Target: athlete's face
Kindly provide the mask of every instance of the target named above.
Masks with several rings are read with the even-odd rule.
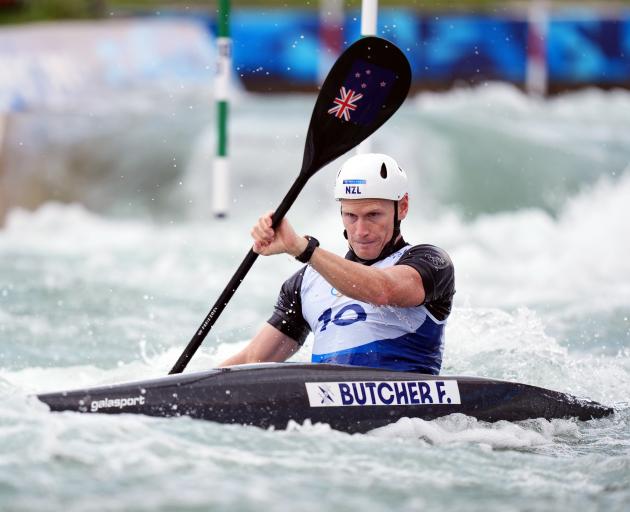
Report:
[[[394,228],[394,201],[381,199],[359,199],[355,200],[341,200],[341,207],[342,220],[347,233],[350,245],[358,257],[365,260],[375,259],[380,253],[392,236]],[[399,220],[405,219],[408,208],[408,199],[406,195],[399,203]]]

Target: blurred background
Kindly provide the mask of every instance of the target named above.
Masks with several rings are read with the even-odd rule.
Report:
[[[0,0],[0,220],[15,205],[32,209],[49,200],[81,203],[95,211],[126,215],[185,216],[199,211],[183,204],[207,202],[211,196],[212,181],[190,184],[189,174],[201,173],[205,164],[209,174],[218,141],[215,100],[219,3],[208,1],[74,0]],[[408,57],[413,71],[412,92],[462,90],[502,83],[535,98],[594,87],[606,91],[630,86],[630,2],[530,1],[384,1],[378,3],[377,34],[395,41]],[[233,117],[231,159],[250,167],[246,153],[254,148],[243,131],[234,127],[245,120],[238,112],[271,122],[266,111],[255,115],[256,109],[281,109],[299,94],[313,94],[338,53],[361,35],[361,2],[336,0],[306,1],[245,0],[232,3],[228,24],[232,39],[229,67]],[[523,166],[522,158],[507,157],[507,171],[485,178],[466,173],[457,181],[431,191],[441,201],[454,202],[453,187],[467,186],[473,196],[461,195],[460,209],[467,215],[508,206],[542,206],[552,210],[567,188],[576,191],[575,172],[562,178],[550,176],[543,192],[531,181],[515,188],[513,165]],[[484,161],[484,154],[470,154],[470,135],[451,133],[462,140],[456,145],[461,158],[471,158],[475,167],[497,168],[497,160]],[[446,174],[429,156],[408,151],[410,158],[420,159],[429,176]],[[232,176],[236,186],[219,193],[235,201],[248,171]],[[625,156],[614,143],[609,154],[617,169]],[[516,154],[537,157],[520,144],[513,144]],[[300,113],[299,134],[309,115],[309,107]],[[588,168],[581,175],[599,175],[601,170]],[[263,92],[273,96],[252,102]],[[461,131],[461,123],[446,129]],[[202,191],[206,199],[194,196]]]
[[[442,246],[455,262],[457,291],[447,329],[442,373],[513,380],[588,397],[618,408],[613,418],[584,422],[568,420],[488,424],[461,417],[394,424],[387,439],[336,434],[320,424],[283,433],[182,420],[50,414],[28,394],[166,375],[251,245],[250,228],[261,213],[276,207],[297,176],[317,87],[340,51],[364,34],[362,2],[330,0],[147,1],[133,0],[0,0],[0,440],[0,509],[5,510],[415,510],[430,507],[446,510],[626,510],[629,499],[630,279],[630,1],[379,1],[374,33],[396,42],[412,63],[413,90],[398,112],[370,138],[371,149],[393,155],[409,175],[410,211],[402,226],[406,241]],[[245,345],[271,313],[281,283],[300,267],[292,257],[259,258],[186,370],[211,368]],[[297,232],[315,235],[328,250],[345,254],[338,204],[331,198],[337,160],[311,178],[288,215]],[[311,336],[292,361],[310,361]]]

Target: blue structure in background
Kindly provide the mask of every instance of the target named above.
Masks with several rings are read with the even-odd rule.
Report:
[[[490,79],[514,82],[521,82],[525,80],[527,26],[525,22],[478,16],[450,16],[442,18],[423,20],[421,32],[424,36],[421,43],[424,50],[417,65],[423,69],[417,78],[431,82],[453,82],[457,80],[468,80],[476,82]]]
[[[527,20],[521,19],[476,15],[422,15],[412,10],[398,9],[383,9],[379,14],[379,34],[394,41],[409,57],[416,86],[447,87],[458,81],[477,83],[489,80],[498,80],[524,84],[527,64]],[[317,83],[320,45],[319,18],[315,11],[242,9],[233,12],[232,29],[234,44],[234,66],[244,82],[262,90],[273,90],[279,82],[289,87],[312,86]],[[582,85],[630,86],[630,11],[624,11],[620,19],[601,19],[595,11],[581,11],[577,14],[556,15],[551,19],[547,39],[548,73],[551,87],[570,87]],[[351,10],[347,14],[343,32],[346,45],[358,39],[360,30],[360,12]]]
[[[237,74],[246,79],[254,75],[261,78],[272,75],[297,84],[302,83],[315,83],[317,79],[318,53],[320,48],[319,35],[319,19],[314,11],[279,11],[237,10],[232,13],[231,26],[233,42],[233,61]]]
[[[551,80],[561,81],[568,84],[591,83],[606,85],[628,85],[630,81],[630,10],[622,20],[583,19],[569,22],[557,20],[551,23],[548,46],[548,58]]]

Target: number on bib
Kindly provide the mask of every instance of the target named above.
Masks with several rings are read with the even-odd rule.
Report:
[[[359,321],[365,321],[367,317],[367,314],[361,305],[357,304],[349,304],[338,311],[332,319],[332,308],[328,308],[322,313],[318,319],[318,321],[324,322],[320,331],[321,332],[325,331],[331,321],[338,326],[347,326],[355,323]],[[343,318],[344,314],[349,311],[356,313],[348,318]]]

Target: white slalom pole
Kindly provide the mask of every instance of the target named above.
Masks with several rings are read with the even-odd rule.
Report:
[[[215,80],[215,96],[217,111],[217,149],[213,167],[212,196],[213,213],[218,219],[227,216],[230,192],[229,179],[228,140],[227,131],[230,83],[230,77],[232,66],[232,43],[229,32],[230,0],[220,0],[218,18],[217,57],[217,74]]]
[[[361,15],[361,37],[372,36],[378,35],[377,34],[378,0],[362,0]],[[371,152],[372,148],[371,137],[369,137],[358,145],[356,150],[359,154]]]
[[[377,31],[378,4],[378,0],[362,0],[361,17],[361,37],[370,36],[375,36]]]
[[[530,4],[528,15],[527,61],[526,76],[526,90],[528,94],[535,96],[544,97],[547,93],[548,85],[546,41],[549,21],[548,16],[549,7],[547,0],[536,0]]]

